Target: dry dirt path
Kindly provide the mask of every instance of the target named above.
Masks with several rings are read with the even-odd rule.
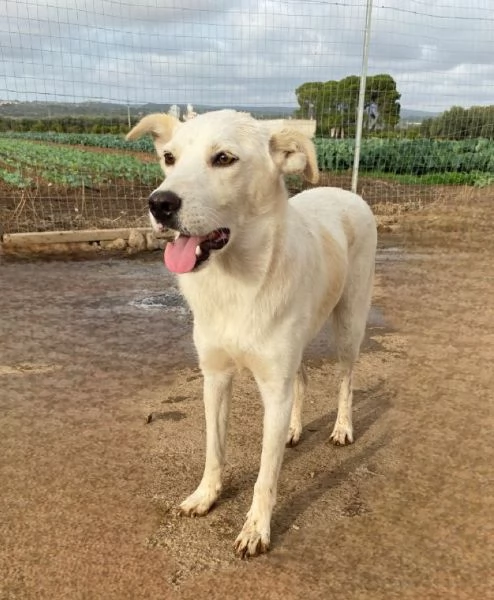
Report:
[[[246,562],[235,559],[231,546],[247,510],[259,461],[261,406],[249,377],[241,377],[236,385],[225,492],[214,511],[203,519],[178,518],[174,507],[197,484],[203,465],[204,426],[200,396],[201,384],[190,342],[190,317],[168,283],[158,255],[129,260],[39,261],[0,259],[0,600],[211,598],[356,598],[492,598],[494,593],[490,564],[493,553],[492,408],[494,345],[494,284],[493,251],[484,237],[475,244],[412,239],[408,231],[406,250],[399,235],[379,254],[374,312],[356,378],[355,411],[356,444],[338,449],[327,443],[329,425],[334,418],[337,375],[332,351],[321,336],[308,352],[310,384],[303,439],[297,448],[287,449],[273,524],[273,550],[266,556]],[[146,416],[153,411],[154,419],[146,425]]]

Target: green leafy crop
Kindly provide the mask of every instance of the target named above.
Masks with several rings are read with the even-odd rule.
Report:
[[[163,179],[163,174],[158,164],[142,161],[132,155],[105,153],[38,143],[25,140],[0,137],[0,175],[3,180],[18,187],[27,185],[30,180],[40,179],[44,182],[72,187],[76,187],[84,185],[93,186],[121,181],[137,182],[153,186]]]

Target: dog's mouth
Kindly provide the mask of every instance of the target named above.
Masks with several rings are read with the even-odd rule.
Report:
[[[227,228],[219,228],[203,236],[190,236],[180,232],[178,236],[173,242],[169,242],[166,247],[164,257],[165,264],[168,269],[173,272],[179,274],[187,273],[192,271],[207,260],[210,256],[211,251],[221,249],[226,246],[230,238],[230,230]]]

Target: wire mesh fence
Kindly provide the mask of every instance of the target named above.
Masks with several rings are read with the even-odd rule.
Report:
[[[131,144],[123,139],[130,126],[146,113],[169,111],[184,119],[201,112],[224,107],[247,110],[259,118],[290,117],[317,120],[316,144],[322,183],[350,188],[354,158],[367,1],[363,0],[324,1],[320,0],[133,0],[52,0],[49,5],[39,0],[0,0],[0,224],[5,232],[147,225],[146,198],[162,177],[149,140]],[[368,70],[364,95],[358,191],[377,209],[391,203],[405,207],[429,202],[451,185],[484,186],[494,183],[494,65],[491,58],[494,41],[494,7],[489,0],[410,0],[406,5],[398,0],[373,5],[369,33]],[[304,184],[292,179],[289,183],[293,191]]]

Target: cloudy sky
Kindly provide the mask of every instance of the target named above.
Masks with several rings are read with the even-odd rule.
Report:
[[[359,73],[362,60],[362,44],[365,21],[366,0],[90,0],[39,0],[0,0],[0,100],[76,101],[89,100],[135,103],[185,104],[279,106],[289,111],[296,105],[295,88],[306,81],[325,81]],[[374,0],[368,74],[389,73],[394,77],[402,96],[402,105],[409,109],[440,111],[454,105],[494,104],[494,1],[486,0]]]

